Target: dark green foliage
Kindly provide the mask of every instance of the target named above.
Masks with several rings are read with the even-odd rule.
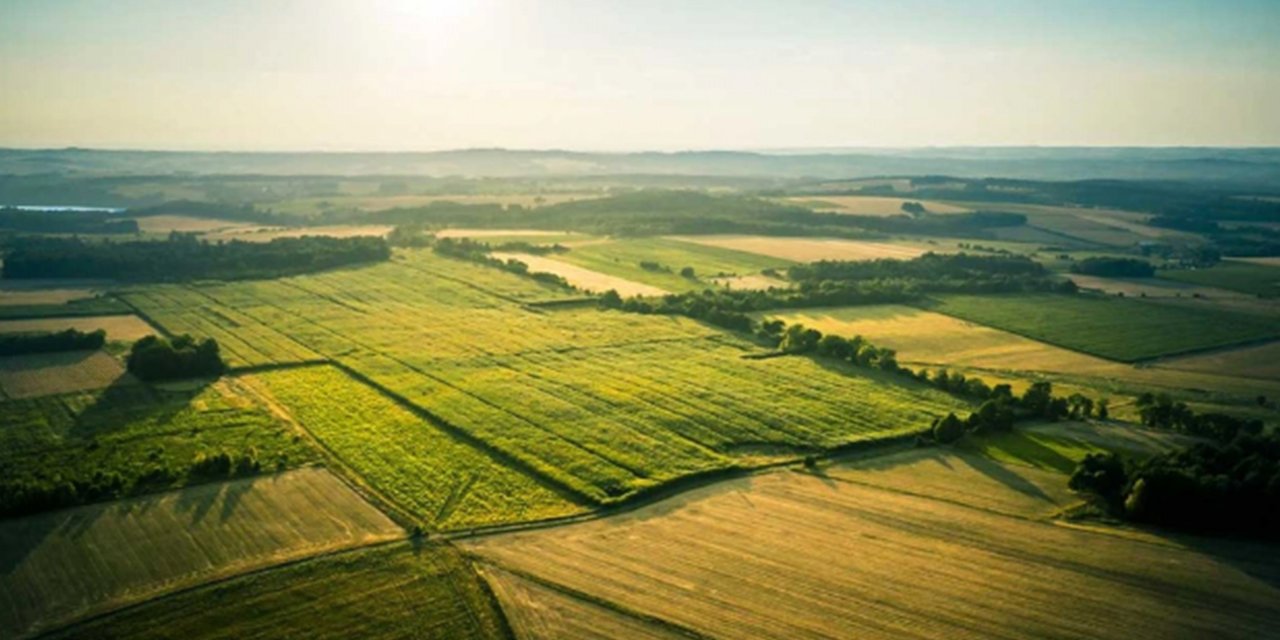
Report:
[[[966,426],[972,431],[1011,431],[1015,421],[1015,415],[1010,403],[1001,399],[986,400],[976,412],[972,413],[966,422]]]
[[[113,297],[99,296],[75,300],[60,304],[8,305],[0,305],[0,319],[21,319],[107,315],[120,315],[132,313],[132,309]]]
[[[679,272],[681,276],[687,279],[695,280],[697,276],[695,270],[692,266],[685,266]]]
[[[130,219],[122,219],[118,213],[103,211],[63,211],[53,212],[20,210],[15,207],[0,208],[0,229],[34,233],[122,234],[131,234],[139,232],[137,221]]]
[[[1138,397],[1136,404],[1142,422],[1145,426],[1176,431],[1196,436],[1209,438],[1222,442],[1230,441],[1239,434],[1259,434],[1264,426],[1259,419],[1243,419],[1218,413],[1195,414],[1184,402],[1176,402],[1167,394],[1154,394],[1147,392]]]
[[[100,329],[92,332],[82,332],[73,328],[59,332],[42,333],[0,334],[0,356],[79,350],[89,350],[101,348],[105,342],[105,331]]]
[[[965,428],[963,423],[954,413],[950,413],[945,417],[940,420],[936,420],[932,427],[932,434],[935,441],[944,444],[955,442],[965,435]]]
[[[1079,463],[1069,479],[1068,485],[1072,490],[1097,495],[1111,505],[1118,505],[1122,503],[1123,491],[1127,482],[1127,477],[1124,461],[1115,453],[1090,453]]]
[[[188,335],[179,335],[170,340],[155,336],[147,336],[134,343],[127,358],[127,369],[140,379],[150,381],[219,376],[226,368],[220,356],[218,344],[214,339],[208,338],[198,341]]]
[[[169,281],[195,279],[237,279],[274,277],[311,272],[343,266],[386,260],[390,258],[390,248],[384,239],[371,237],[336,238],[317,236],[294,238],[278,238],[266,243],[233,242],[212,244],[189,235],[175,233],[165,242],[88,243],[76,238],[42,238],[28,240],[12,248],[5,257],[3,277],[8,278],[111,278],[129,280]]]
[[[927,213],[927,211],[923,204],[919,202],[909,201],[911,202],[903,202],[900,209],[905,213],[912,215],[921,215]]]
[[[560,275],[544,272],[530,272],[527,263],[514,259],[502,260],[491,256],[490,252],[494,250],[489,244],[465,238],[442,238],[435,241],[432,248],[438,254],[488,265],[519,275],[526,276],[543,283],[569,291],[577,290]]]
[[[1074,263],[1070,269],[1072,273],[1104,277],[1123,278],[1143,278],[1155,276],[1155,268],[1145,260],[1130,258],[1098,257],[1090,257]]]

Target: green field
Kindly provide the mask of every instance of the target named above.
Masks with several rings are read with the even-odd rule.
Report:
[[[333,475],[321,469],[309,468],[266,477],[212,484],[128,500],[0,521],[0,637],[15,638],[37,631],[53,629],[74,620],[210,580],[321,553],[401,537],[405,532],[367,503]]]
[[[1197,285],[1226,289],[1269,298],[1280,297],[1280,267],[1237,261],[1225,260],[1209,268],[1186,270],[1163,270],[1157,273],[1159,278]]]
[[[0,488],[34,486],[58,488],[73,484],[77,486],[59,491],[64,504],[75,504],[164,489],[214,478],[188,476],[189,470],[196,459],[225,452],[237,460],[252,457],[264,471],[293,467],[317,460],[314,450],[298,439],[264,409],[241,396],[225,382],[201,386],[176,386],[116,385],[103,390],[4,401],[0,406]]]
[[[1153,304],[1122,298],[1079,295],[1035,294],[988,296],[964,295],[939,295],[927,306],[931,310],[1004,330],[1055,345],[1114,360],[1128,362],[1243,343],[1280,336],[1280,325],[1268,319],[1226,311]]]
[[[461,555],[449,546],[397,546],[346,553],[240,578],[213,586],[161,599],[53,636],[59,638],[199,639],[354,638],[382,639],[421,638],[448,640],[507,638],[501,613]]]
[[[343,464],[429,529],[454,529],[514,520],[535,520],[571,514],[584,508],[530,477],[503,464],[492,455],[449,435],[438,427],[333,367],[319,366],[257,374],[249,383],[259,385]]]
[[[718,276],[747,275],[759,274],[762,270],[772,268],[785,270],[792,262],[778,258],[663,238],[635,238],[631,239],[615,239],[604,242],[585,244],[553,257],[586,268],[674,292],[706,289],[716,286],[708,279]],[[670,271],[654,271],[640,267],[641,261],[654,262]],[[682,277],[679,271],[687,266],[693,268],[697,277],[693,279]]]
[[[117,299],[109,297],[91,297],[60,303],[8,305],[0,305],[0,320],[13,319],[90,316],[120,314],[129,314],[132,310]]]
[[[168,305],[153,314],[147,306],[154,297],[145,289],[129,297],[162,325],[208,323],[210,331],[231,332],[242,339],[245,351],[270,352],[281,338],[350,369],[366,382],[413,405],[446,426],[474,438],[551,485],[589,501],[609,501],[684,475],[735,465],[739,455],[771,446],[796,452],[906,432],[926,426],[932,417],[965,406],[951,397],[898,378],[796,358],[747,360],[740,357],[756,347],[690,320],[581,309],[540,313],[520,303],[559,295],[526,278],[441,257],[426,251],[405,251],[390,264],[270,281],[164,288],[166,296],[202,299],[199,305]]]

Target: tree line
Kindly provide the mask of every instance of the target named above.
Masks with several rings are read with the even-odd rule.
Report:
[[[236,241],[212,243],[198,239],[192,234],[173,233],[166,241],[140,241],[116,243],[88,242],[78,238],[30,238],[10,248],[4,259],[3,278],[106,278],[149,281],[175,281],[195,279],[238,279],[279,277],[345,266],[388,260],[391,254],[390,247],[383,238],[369,237],[338,238],[319,236],[277,238],[265,243]]]
[[[1070,271],[1077,274],[1113,278],[1146,278],[1155,276],[1155,267],[1149,262],[1143,259],[1115,257],[1089,257],[1072,264]]]
[[[437,238],[432,244],[433,251],[438,254],[491,266],[515,274],[528,277],[536,281],[561,288],[567,291],[577,291],[577,289],[561,276],[546,272],[531,272],[527,263],[513,258],[504,260],[493,257],[490,252],[515,244],[501,245],[497,249],[489,244],[466,238]],[[544,253],[556,251],[555,246],[563,250],[568,250],[555,244],[553,248],[541,248],[539,252]],[[527,243],[517,243],[522,245]]]
[[[8,207],[0,208],[0,229],[31,233],[128,234],[136,234],[140,228],[134,219],[122,219],[119,214],[106,211],[31,211]]]
[[[73,328],[57,332],[0,334],[0,356],[22,355],[26,354],[99,349],[106,343],[106,332],[100,329],[90,332],[83,332]]]

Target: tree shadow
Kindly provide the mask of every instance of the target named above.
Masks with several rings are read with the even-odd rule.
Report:
[[[215,379],[199,379],[180,387],[168,386],[155,386],[138,382],[131,376],[121,376],[110,386],[100,391],[94,401],[76,416],[68,435],[73,438],[87,439],[110,434],[133,422],[146,421],[156,424],[165,424],[173,420],[175,416],[190,406],[192,400],[213,383]]]
[[[1050,503],[1054,502],[1053,498],[1039,487],[1014,471],[1000,463],[980,454],[958,455],[957,458],[976,471],[1014,491],[1033,498]]]

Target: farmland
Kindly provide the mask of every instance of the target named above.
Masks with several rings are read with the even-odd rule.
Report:
[[[1267,298],[1280,297],[1280,267],[1232,260],[1225,260],[1209,268],[1189,270],[1169,270],[1159,272],[1158,277],[1184,283],[1221,288]]]
[[[851,240],[757,236],[688,236],[676,238],[688,242],[766,256],[790,261],[803,262],[822,260],[868,260],[884,258],[909,259],[924,254],[925,250],[914,246]]]
[[[364,236],[383,236],[390,232],[392,227],[384,225],[330,225],[293,228],[263,227],[236,227],[207,232],[202,236],[211,241],[222,241],[239,240],[249,242],[268,242],[277,238],[283,238],[309,236],[324,236],[340,238]]]
[[[60,639],[81,637],[145,639],[184,638],[192,640],[233,637],[245,640],[287,638],[368,638],[377,640],[416,637],[484,640],[504,638],[501,615],[482,589],[466,561],[450,547],[402,543],[311,560],[168,597],[52,636]]]
[[[546,531],[493,536],[467,542],[464,547],[498,569],[530,576],[562,593],[585,593],[617,610],[635,612],[713,637],[793,638],[808,637],[1060,637],[1066,638],[1201,637],[1253,638],[1266,635],[1280,623],[1275,555],[1247,543],[1205,544],[1192,548],[1150,537],[1139,540],[1098,530],[1058,526],[1039,520],[1065,497],[1033,497],[1049,477],[1043,471],[993,463],[990,459],[925,451],[890,460],[825,469],[818,475],[782,472],[722,483],[632,513]],[[941,499],[917,495],[941,484],[959,492]],[[964,496],[971,487],[979,502]]]
[[[47,332],[54,332],[73,329],[85,332],[105,330],[108,340],[131,342],[156,333],[155,329],[135,315],[109,315],[107,316],[94,316],[51,318],[20,320],[0,320],[0,333]]]
[[[1280,336],[1280,326],[1268,319],[1237,313],[1185,307],[1158,306],[1128,299],[1043,294],[1030,296],[985,296],[955,295],[941,296],[928,308],[938,312],[1001,329],[1048,343],[1106,358],[1126,362],[1242,343]]]
[[[471,527],[513,520],[537,520],[572,514],[583,508],[532,478],[504,464],[494,456],[445,432],[441,427],[417,415],[335,368],[321,366],[261,373],[244,381],[261,387],[323,445],[341,464],[431,529]]]
[[[315,453],[291,434],[268,413],[239,394],[225,381],[213,385],[181,388],[120,384],[100,390],[4,401],[4,428],[0,430],[0,462],[4,484],[45,485],[76,483],[94,490],[67,497],[70,502],[82,502],[166,489],[189,482],[188,470],[196,459],[225,452],[239,459],[251,456],[263,470],[292,467],[315,460]]]
[[[74,351],[67,352],[0,357],[0,390],[6,398],[28,398],[56,394],[99,389],[132,382],[132,377],[127,375],[119,361],[102,351]]]
[[[207,485],[98,506],[91,506],[0,522],[0,631],[7,637],[21,637],[166,592],[236,573],[327,551],[399,537],[402,531],[329,473],[314,468],[274,476]]]
[[[639,239],[620,239],[574,246],[569,252],[557,256],[557,260],[573,263],[584,268],[646,284],[659,289],[673,292],[704,289],[708,286],[704,279],[716,276],[747,276],[758,275],[765,269],[785,269],[791,261],[712,246],[661,238]],[[694,278],[683,277],[679,272],[687,266],[694,270]],[[655,264],[658,268],[642,268],[641,262]]]
[[[400,254],[392,264],[274,281],[170,288],[127,294],[127,298],[163,327],[201,327],[233,338],[225,346],[233,361],[283,361],[289,356],[276,345],[296,346],[339,363],[369,382],[537,473],[541,480],[588,501],[609,500],[686,475],[734,465],[737,453],[769,447],[802,451],[909,432],[927,425],[932,416],[964,405],[953,398],[899,378],[794,358],[746,360],[751,345],[691,321],[585,309],[541,313],[522,308],[520,301],[559,295],[530,280],[419,251]],[[171,301],[203,297],[201,304]],[[215,322],[222,318],[235,319],[235,326]]]
[[[918,202],[924,206],[927,212],[937,214],[965,213],[972,209],[933,201],[921,201],[902,198],[870,196],[821,196],[819,197],[796,197],[785,199],[790,203],[808,207],[818,211],[827,211],[853,215],[887,216],[904,215],[902,205],[908,202]]]
[[[532,272],[552,273],[563,278],[571,285],[586,291],[600,293],[611,290],[617,291],[622,297],[663,295],[670,292],[653,286],[581,267],[559,259],[521,253],[493,252],[491,256],[500,260],[517,260],[526,264]]]

